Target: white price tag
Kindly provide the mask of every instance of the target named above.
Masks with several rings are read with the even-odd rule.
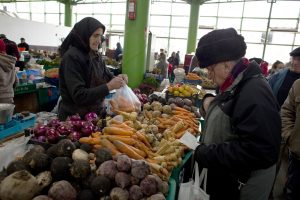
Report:
[[[187,130],[184,135],[179,139],[180,142],[185,145],[189,148],[195,150],[196,148],[199,144],[197,141],[196,137],[189,132]]]

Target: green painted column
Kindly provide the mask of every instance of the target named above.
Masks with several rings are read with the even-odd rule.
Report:
[[[72,25],[72,9],[71,0],[66,0],[64,4],[65,6],[65,19],[64,17],[65,23],[64,21],[65,26],[71,27]]]
[[[148,24],[149,12],[150,0],[136,0],[136,20],[128,20],[128,0],[127,4],[125,24],[125,30],[122,67],[122,72],[128,75],[129,82],[129,86],[133,88],[138,86],[142,82],[146,67],[146,52],[148,32]]]
[[[188,33],[187,50],[186,54],[187,53],[195,52],[197,39],[198,22],[199,14],[199,10],[200,6],[199,1],[195,0],[192,0],[190,6],[190,11],[189,28]]]

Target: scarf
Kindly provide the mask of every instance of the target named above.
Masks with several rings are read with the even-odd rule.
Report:
[[[220,89],[220,93],[223,93],[227,88],[231,86],[237,76],[246,69],[249,65],[249,60],[245,58],[242,58],[233,68],[229,75],[221,86]]]

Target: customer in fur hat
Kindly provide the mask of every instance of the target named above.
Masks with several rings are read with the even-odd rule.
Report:
[[[275,176],[276,167],[281,139],[281,122],[279,112],[279,107],[273,94],[266,80],[262,74],[259,65],[255,62],[250,62],[244,56],[247,48],[243,37],[232,28],[225,29],[215,30],[205,35],[199,40],[196,55],[202,68],[207,68],[210,79],[220,87],[219,93],[211,102],[205,115],[205,126],[201,143],[195,150],[195,159],[201,167],[208,168],[207,191],[211,200],[225,199],[236,200],[267,200],[269,196]]]
[[[14,88],[14,84],[16,84],[18,80],[16,77],[16,73],[15,68],[16,58],[10,55],[6,55],[6,46],[3,40],[1,38],[0,40],[0,103],[13,103],[14,91],[13,86]]]

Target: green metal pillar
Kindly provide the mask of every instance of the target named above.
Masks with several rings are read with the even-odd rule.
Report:
[[[148,24],[149,12],[150,0],[136,0],[136,16],[135,20],[128,20],[128,11],[129,1],[127,1],[126,17],[125,22],[124,50],[123,54],[122,69],[122,73],[128,74],[129,86],[133,88],[138,86],[142,82],[146,67],[146,52],[148,32]]]
[[[64,21],[65,26],[71,27],[72,25],[72,7],[71,0],[66,0],[64,4],[65,6],[65,19],[64,17],[65,23]]]
[[[192,0],[190,6],[190,10],[189,27],[188,33],[187,50],[186,54],[193,52],[195,52],[197,39],[198,22],[199,14],[199,10],[200,6],[199,1],[195,0]]]

